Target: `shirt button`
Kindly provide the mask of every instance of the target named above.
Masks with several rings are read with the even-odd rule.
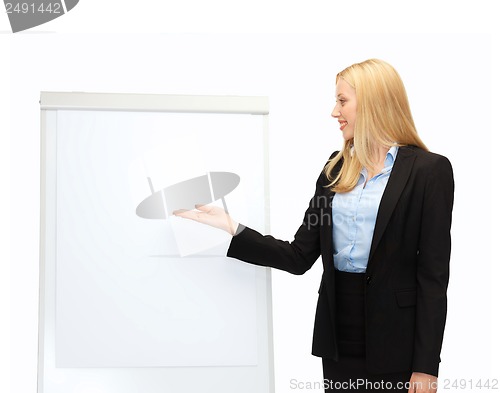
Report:
[[[366,276],[366,284],[369,285],[372,279],[372,277],[370,276]]]

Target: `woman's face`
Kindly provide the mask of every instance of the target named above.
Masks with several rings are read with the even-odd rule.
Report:
[[[350,140],[354,138],[354,129],[356,114],[356,109],[357,105],[356,98],[355,89],[340,77],[336,87],[336,104],[331,115],[338,120],[343,136],[344,140]]]

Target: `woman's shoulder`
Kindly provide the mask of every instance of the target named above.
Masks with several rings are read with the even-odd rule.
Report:
[[[317,181],[317,185],[320,184],[323,186],[325,186],[330,183],[330,180],[328,180],[327,172],[330,162],[336,158],[341,152],[337,150],[330,154],[330,155],[328,159],[325,163],[318,177]],[[341,166],[342,166],[343,160],[343,159],[344,158],[340,157],[335,166],[335,167],[331,168],[330,176],[335,176],[335,173],[339,171]]]
[[[409,151],[410,153],[415,155],[419,163],[424,165],[427,164],[433,164],[447,162],[449,163],[449,159],[444,155],[429,151],[413,145],[403,146],[399,147],[400,151]]]
[[[341,151],[337,150],[335,151],[330,155],[329,159],[331,159],[338,155],[340,152]]]
[[[443,169],[447,171],[449,170],[452,171],[452,166],[450,160],[444,155],[429,151],[413,145],[406,146],[401,146],[399,152],[403,152],[403,154],[412,154],[416,157],[413,165],[422,170],[428,171],[432,171],[438,169]]]

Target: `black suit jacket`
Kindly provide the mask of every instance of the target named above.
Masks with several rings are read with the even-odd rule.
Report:
[[[411,370],[437,376],[446,316],[447,299],[446,294],[449,279],[450,233],[454,187],[452,167],[447,158],[412,146],[404,146],[399,149],[390,177],[380,203],[366,273],[365,291],[366,351],[367,369],[373,373],[385,373]],[[331,202],[334,195],[326,186],[326,175],[322,172],[317,180],[315,193],[305,213],[304,219],[292,242],[279,240],[269,235],[265,236],[247,227],[232,239],[227,255],[257,265],[274,267],[295,274],[304,274],[321,255],[324,268],[318,298],[313,337],[312,353],[317,356],[338,359],[335,323],[335,285],[334,275]]]

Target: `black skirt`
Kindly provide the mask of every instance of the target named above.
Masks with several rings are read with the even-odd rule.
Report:
[[[365,327],[364,304],[364,289],[365,273],[351,273],[335,271],[336,299],[336,321],[339,352],[339,361],[323,358],[323,370],[325,391],[348,392],[378,392],[382,391],[401,392],[407,392],[412,371],[388,374],[372,374],[367,371],[365,358]]]

